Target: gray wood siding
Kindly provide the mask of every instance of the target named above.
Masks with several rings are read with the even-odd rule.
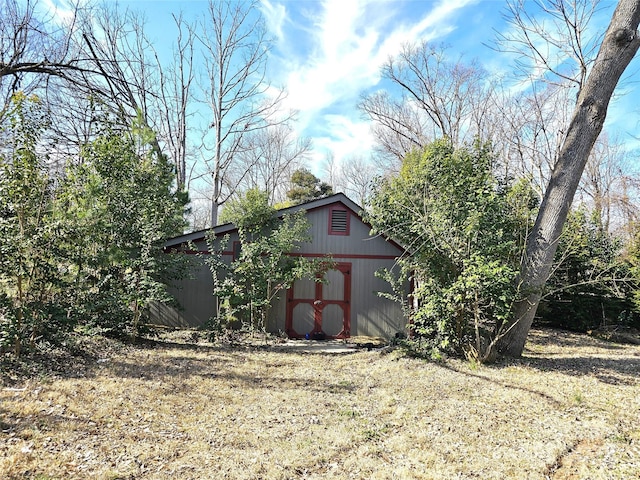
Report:
[[[376,336],[391,338],[398,332],[405,330],[406,321],[398,304],[377,294],[378,291],[389,291],[390,287],[386,282],[376,277],[375,272],[382,268],[391,268],[402,251],[398,246],[382,237],[371,237],[369,227],[360,220],[359,216],[349,211],[349,235],[329,235],[330,204],[307,212],[307,217],[311,225],[310,230],[311,242],[300,244],[301,248],[293,253],[313,257],[331,254],[337,262],[351,263],[351,336]],[[178,327],[195,327],[204,324],[216,311],[216,301],[212,294],[213,283],[207,266],[201,264],[194,272],[194,279],[182,281],[179,289],[174,290],[177,299],[184,308],[182,310],[162,305],[152,305],[152,315],[154,323]],[[282,291],[272,304],[267,324],[268,332],[285,332],[287,297],[286,291]],[[294,312],[293,322],[295,327],[303,330],[309,325],[313,326],[313,308],[301,305]],[[323,292],[329,299],[338,296],[341,288],[342,275],[328,274],[333,283],[323,286]],[[337,330],[339,306],[325,311],[327,328]],[[313,298],[315,283],[309,280],[300,281],[296,293]],[[233,251],[233,241],[237,240],[237,233],[232,232],[225,250]],[[196,241],[195,245],[199,251],[206,251],[206,241]],[[231,255],[225,255],[225,261],[231,261]],[[325,332],[331,335],[338,332]]]
[[[200,327],[209,321],[217,313],[217,299],[213,295],[213,280],[210,270],[203,257],[194,256],[193,261],[194,266],[191,271],[190,278],[179,281],[175,287],[170,287],[169,290],[178,303],[179,307],[154,302],[150,307],[151,323],[166,326],[178,328],[187,328]],[[237,233],[229,234],[229,242],[223,247],[227,253],[233,250],[233,242],[238,239]],[[206,252],[208,248],[205,240],[193,242],[195,249],[199,252]],[[223,255],[223,260],[227,263],[232,262],[232,255]],[[216,242],[217,247],[220,242]]]
[[[351,263],[351,336],[375,336],[389,338],[405,330],[406,322],[400,305],[386,298],[378,296],[378,292],[391,292],[390,285],[383,280],[376,277],[375,272],[382,268],[392,268],[395,264],[395,258],[403,253],[397,246],[381,237],[370,237],[370,228],[350,212],[350,235],[329,235],[329,207],[308,212],[308,219],[312,226],[310,230],[313,242],[302,244],[298,253],[310,255],[333,254],[336,261]],[[286,295],[284,291],[280,298],[273,304],[268,325],[270,332],[285,331],[286,309]],[[294,313],[294,326],[313,326],[312,313],[301,304]],[[297,283],[296,298],[306,297],[313,298],[314,282],[308,280]],[[332,298],[342,285],[323,285],[323,297]],[[336,278],[339,284],[342,280],[342,275],[332,275],[330,271],[329,280]],[[332,315],[329,310],[326,315]]]
[[[180,281],[177,287],[168,289],[179,304],[179,308],[154,302],[151,306],[150,312],[152,323],[162,325],[179,328],[203,326],[216,312],[216,300],[212,293],[213,289],[213,282],[210,270],[203,260],[196,257],[191,274],[191,278]]]
[[[300,253],[330,253],[336,255],[379,255],[398,256],[401,252],[399,248],[381,237],[370,237],[370,227],[365,224],[355,215],[350,212],[350,232],[349,236],[341,235],[329,235],[329,207],[308,212],[307,218],[311,224],[310,233],[313,242],[301,244]]]
[[[395,265],[395,260],[383,260],[357,259],[352,261],[352,299],[351,304],[352,308],[351,329],[352,335],[358,335],[391,338],[397,333],[405,330],[406,322],[399,304],[389,299],[379,296],[377,292],[391,292],[390,285],[385,281],[375,276],[375,272],[382,268],[390,269]]]

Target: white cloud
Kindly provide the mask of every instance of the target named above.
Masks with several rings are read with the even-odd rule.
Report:
[[[309,157],[311,170],[315,175],[320,176],[324,174],[323,169],[330,154],[339,163],[354,157],[369,158],[374,140],[368,122],[361,120],[354,120],[342,115],[333,115],[329,114],[318,117],[325,128],[324,133],[313,137],[314,148]]]
[[[444,0],[438,4],[426,15],[413,25],[401,25],[389,34],[380,52],[384,56],[379,60],[383,61],[389,56],[397,52],[403,44],[417,40],[430,41],[445,36],[455,30],[456,26],[448,23],[448,19],[455,13],[466,6],[477,3],[477,0],[464,0],[448,1]]]
[[[286,16],[286,7],[282,4],[275,4],[267,0],[262,0],[260,5],[262,14],[265,19],[268,30],[275,36],[277,41],[281,41],[283,37],[283,26]]]
[[[398,52],[404,43],[422,40],[431,40],[444,36],[456,27],[447,21],[457,11],[476,0],[443,1],[437,4],[422,2],[391,2],[376,0],[326,0],[319,4],[320,11],[316,13],[312,29],[305,29],[309,36],[303,40],[308,44],[304,57],[293,57],[289,42],[301,42],[293,35],[292,20],[281,15],[285,8],[265,0],[264,7],[270,12],[279,12],[268,17],[272,30],[281,32],[279,50],[285,54],[280,58],[278,82],[286,86],[288,93],[285,107],[299,111],[299,129],[301,133],[310,132],[317,148],[332,149],[337,158],[352,151],[356,142],[361,148],[365,138],[370,147],[372,143],[367,124],[358,120],[359,114],[355,108],[361,94],[381,82],[380,67],[388,57]]]
[[[52,16],[55,21],[60,24],[65,24],[74,20],[75,14],[78,7],[85,4],[87,0],[80,1],[78,5],[74,2],[70,0],[43,0],[39,6],[43,11]]]
[[[365,14],[365,3],[356,1],[349,2],[330,0],[322,4],[323,11],[315,23],[311,40],[311,50],[306,58],[296,59],[285,63],[286,77],[284,81],[289,92],[289,101],[295,109],[302,111],[318,111],[345,97],[356,97],[360,90],[378,82],[378,64],[371,62],[379,35],[374,26],[362,26],[362,19]]]
[[[331,135],[317,138],[316,145],[326,152],[332,152],[335,156],[338,159],[360,155],[367,155],[373,142],[369,125],[366,121],[353,120],[343,115],[325,115],[322,119]]]

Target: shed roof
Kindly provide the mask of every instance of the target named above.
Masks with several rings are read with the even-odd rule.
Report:
[[[364,223],[368,225],[362,218],[362,208],[343,193],[338,193],[333,195],[313,200],[300,204],[278,210],[274,214],[275,218],[279,218],[287,214],[296,212],[300,210],[310,211],[322,208],[331,205],[339,203],[346,207]],[[225,235],[238,229],[233,223],[225,223],[217,226],[184,234],[170,239],[165,242],[165,248],[177,247],[187,242],[197,242],[205,239],[207,233],[213,231],[215,236]],[[383,236],[386,239],[402,250],[406,249],[392,239],[385,236]]]

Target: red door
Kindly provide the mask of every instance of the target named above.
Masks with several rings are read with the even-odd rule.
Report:
[[[317,282],[310,279],[297,280],[287,293],[286,332],[290,338],[304,338],[308,333],[311,338],[346,338],[350,336],[351,263],[337,263],[335,268],[326,272],[324,276],[324,282]]]

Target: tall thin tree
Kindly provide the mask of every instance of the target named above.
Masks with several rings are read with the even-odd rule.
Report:
[[[270,40],[256,0],[241,2],[229,0],[210,0],[206,17],[202,19],[196,37],[200,45],[206,73],[203,88],[212,117],[203,140],[203,150],[211,183],[211,225],[217,224],[218,209],[235,190],[235,186],[227,182],[227,173],[243,147],[245,135],[277,123],[277,108],[284,97],[283,91],[271,88],[266,78],[266,69]]]
[[[640,0],[620,0],[614,12],[590,71],[583,72],[584,61],[580,63],[580,87],[574,111],[567,129],[534,226],[528,239],[521,272],[521,287],[525,297],[517,302],[508,331],[498,345],[499,352],[509,356],[520,356],[522,352],[541,297],[543,286],[548,278],[559,239],[591,150],[603,127],[610,101],[618,82],[640,46],[638,27],[640,20]],[[563,0],[555,0],[555,5],[565,7]]]

